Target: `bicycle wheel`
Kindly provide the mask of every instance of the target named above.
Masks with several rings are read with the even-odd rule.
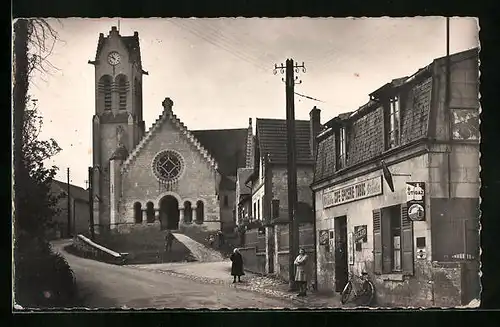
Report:
[[[373,300],[374,296],[374,286],[372,282],[368,280],[364,280],[362,287],[362,291],[360,295],[359,296],[359,304],[365,306],[370,305]]]
[[[348,302],[351,293],[353,288],[352,285],[351,281],[349,281],[345,286],[342,292],[341,293],[341,303],[344,304]]]

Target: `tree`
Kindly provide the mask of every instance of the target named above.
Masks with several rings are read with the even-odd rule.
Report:
[[[42,119],[37,110],[36,101],[30,101],[28,94],[30,79],[34,70],[41,72],[48,72],[48,68],[53,67],[48,59],[58,38],[57,34],[47,21],[43,19],[18,19],[14,24],[14,88],[13,92],[14,148],[14,164],[15,230],[16,234],[22,230],[31,233],[40,234],[54,213],[53,208],[56,200],[50,196],[50,184],[56,172],[56,167],[48,168],[44,167],[44,161],[56,154],[61,150],[54,140],[40,141],[38,138],[42,124]]]
[[[28,96],[28,103],[25,110],[23,120],[22,146],[23,160],[23,164],[21,172],[16,177],[16,183],[20,186],[16,195],[16,200],[19,210],[16,216],[17,228],[30,234],[41,236],[57,210],[55,206],[58,200],[62,195],[56,196],[50,192],[52,180],[57,171],[57,167],[53,166],[48,168],[44,166],[44,162],[62,150],[54,139],[46,140],[39,140],[39,136],[43,123],[43,119],[39,113],[36,105],[36,101],[29,102]]]

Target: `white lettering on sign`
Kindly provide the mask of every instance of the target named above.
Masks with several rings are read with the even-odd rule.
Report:
[[[421,185],[421,183],[411,183],[409,182],[406,184],[407,202],[414,201],[422,201],[425,195],[425,193],[424,189]]]
[[[367,180],[339,188],[328,188],[323,191],[323,208],[326,208],[350,202],[382,194],[382,177],[378,176]]]

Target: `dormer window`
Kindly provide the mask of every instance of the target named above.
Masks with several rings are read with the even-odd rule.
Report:
[[[339,139],[338,146],[339,144],[338,157],[338,169],[341,169],[346,167],[347,159],[347,139],[346,128],[344,127],[340,127],[339,132]]]
[[[400,145],[400,96],[396,96],[391,98],[389,102],[388,123],[386,136],[387,138],[387,148],[390,149],[394,148]]]

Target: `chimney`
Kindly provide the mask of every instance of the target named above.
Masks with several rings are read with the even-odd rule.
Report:
[[[310,148],[312,157],[315,159],[316,150],[317,146],[316,136],[319,134],[321,128],[320,117],[320,112],[322,111],[315,106],[314,107],[310,112],[309,114],[310,118]]]
[[[247,132],[246,149],[246,163],[245,167],[248,168],[253,168],[254,158],[254,152],[253,135],[252,118],[249,118],[249,124]]]

